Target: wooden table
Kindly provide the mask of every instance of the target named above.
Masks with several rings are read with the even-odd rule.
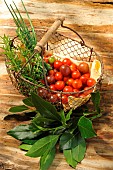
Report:
[[[24,2],[32,20],[34,26],[36,30],[40,28],[48,28],[54,21],[58,16],[64,16],[65,18],[64,24],[76,30],[82,37],[85,40],[86,44],[93,48],[102,58],[104,65],[104,72],[101,90],[101,107],[103,111],[103,116],[94,122],[94,127],[97,133],[97,137],[92,139],[88,140],[87,147],[87,151],[84,160],[77,166],[76,170],[113,170],[113,65],[112,67],[113,59],[113,1],[95,0],[86,0],[82,1],[80,0],[76,1],[72,0],[28,0]],[[23,123],[22,121],[12,120],[4,120],[4,117],[11,113],[8,112],[8,110],[11,106],[15,106],[21,104],[21,100],[24,98],[15,88],[12,84],[6,70],[3,52],[4,51],[0,50],[0,170],[34,170],[39,169],[39,160],[35,158],[30,158],[24,155],[26,153],[18,148],[19,142],[13,138],[7,135],[7,131],[19,124]],[[16,27],[11,16],[9,12],[5,6],[3,0],[0,0],[0,35],[6,34],[12,37],[15,35],[15,31]],[[65,159],[61,153],[57,153],[54,161],[49,170],[72,170],[72,168],[67,165]],[[26,21],[26,16],[21,6],[20,0],[15,0],[16,3],[21,10],[21,12]],[[70,33],[66,32],[67,36]]]

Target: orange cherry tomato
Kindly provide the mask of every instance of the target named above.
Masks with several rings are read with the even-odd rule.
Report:
[[[72,84],[73,88],[78,89],[80,89],[82,86],[82,81],[79,79],[75,79],[77,80],[74,80]]]
[[[87,73],[89,73],[89,65],[85,62],[81,62],[78,66],[79,71],[84,74]]]
[[[77,70],[77,65],[73,63],[70,65],[70,68],[72,72]]]
[[[55,86],[56,90],[63,90],[63,89],[65,85],[64,81],[56,81]]]
[[[94,85],[95,85],[96,82],[95,79],[91,78],[90,77],[87,81],[87,86],[90,87]]]
[[[65,64],[69,66],[73,63],[72,62],[69,58],[64,58],[62,62],[64,63],[62,64]]]
[[[80,74],[79,70],[75,70],[77,71],[72,72],[72,78],[75,79],[79,79],[81,76],[81,72]]]

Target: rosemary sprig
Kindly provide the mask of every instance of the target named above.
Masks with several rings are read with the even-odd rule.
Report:
[[[24,21],[19,11],[19,10],[16,5],[14,1],[13,3],[15,8],[16,8],[16,13],[12,5],[10,3],[9,7],[7,3],[5,0],[4,1],[12,16],[17,27],[16,33],[17,31],[17,35],[23,44],[25,44],[26,48],[31,49],[29,50],[33,51],[37,43],[36,34],[30,18],[26,8],[22,0],[21,1],[24,9],[28,18],[29,24],[30,22],[31,30],[28,29],[28,27]]]

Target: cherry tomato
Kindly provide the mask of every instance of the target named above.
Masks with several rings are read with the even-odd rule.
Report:
[[[38,95],[43,98],[46,98],[48,94],[48,91],[46,89],[42,88],[38,88]]]
[[[52,92],[48,92],[46,100],[47,98],[48,102],[52,94]]]
[[[49,100],[51,103],[57,103],[58,102],[58,98],[56,94],[51,94]]]
[[[84,77],[90,78],[90,73],[86,73],[82,75],[86,76]]]
[[[61,101],[61,95],[62,97],[61,93],[57,93],[58,100]]]
[[[67,65],[62,65],[60,68],[60,72],[61,72],[63,76],[69,76],[71,74],[71,70],[69,66]]]
[[[42,79],[39,81],[43,84],[45,84],[45,83],[44,79]]]
[[[63,81],[66,83],[70,77],[68,76],[66,77],[65,78],[64,76]]]
[[[55,77],[52,75],[50,75],[46,77],[48,84],[54,84],[55,82]]]
[[[43,59],[47,64],[48,62],[48,57],[44,56],[46,57],[43,57]]]
[[[79,71],[84,74],[87,73],[89,73],[89,65],[85,62],[81,62],[78,66]]]
[[[64,58],[62,62],[65,66],[65,64],[69,66],[72,64],[72,61],[68,58]]]
[[[89,94],[93,91],[93,89],[89,89],[89,87],[85,87],[84,90],[85,90],[83,94],[87,96]]]
[[[56,60],[54,56],[52,56],[48,58],[48,62],[51,64],[53,64],[55,61]]]
[[[73,92],[77,92],[73,95],[76,97],[80,96],[79,95],[79,92],[78,94],[79,90],[77,89],[73,89]]]
[[[82,93],[80,94],[79,95],[80,98],[85,98],[86,96],[86,95]]]
[[[83,75],[80,77],[80,81],[81,80],[83,84],[86,84],[88,79],[85,75]]]
[[[49,86],[50,90],[54,90],[55,91],[56,90],[55,85],[56,84],[52,84]]]
[[[73,63],[70,65],[70,68],[72,72],[77,70],[77,65]]]
[[[73,78],[69,78],[66,83],[68,86],[72,86],[72,84],[74,80]]]
[[[55,86],[56,90],[63,90],[63,89],[65,85],[64,81],[56,81]]]
[[[73,88],[70,86],[65,86],[63,90],[63,92],[73,92]],[[71,94],[66,94],[68,96]]]
[[[62,100],[61,98],[62,104],[67,104],[68,103],[68,99],[67,95],[62,95]]]
[[[77,80],[74,80],[72,84],[73,88],[78,89],[80,89],[82,86],[82,81],[79,79],[75,79]]]
[[[62,61],[58,60],[57,59],[54,63],[54,67],[55,69],[59,69],[62,65],[63,64]]]
[[[62,80],[63,78],[63,76],[61,72],[56,72],[55,75],[55,80]]]
[[[53,75],[55,75],[55,71],[53,70],[49,70],[48,74],[51,75],[55,76]]]
[[[80,70],[75,70],[77,71],[72,72],[72,77],[73,79],[77,79],[80,78],[81,74],[79,71]]]
[[[89,87],[93,86],[96,82],[95,79],[91,78],[90,77],[87,81],[87,86]]]

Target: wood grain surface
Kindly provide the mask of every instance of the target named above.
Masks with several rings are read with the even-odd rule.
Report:
[[[87,141],[87,149],[86,154],[84,159],[81,163],[77,165],[76,170],[113,170],[113,65],[112,67],[113,61],[113,0],[47,0],[25,0],[24,3],[28,11],[31,19],[37,32],[39,28],[44,29],[48,29],[52,24],[57,17],[61,16],[65,17],[64,25],[66,25],[72,28],[78,32],[82,37],[86,43],[88,45],[94,49],[102,58],[104,65],[104,72],[101,89],[101,107],[103,111],[103,116],[100,118],[94,121],[94,128],[97,133],[97,137],[91,139]],[[11,106],[16,106],[20,104],[24,96],[20,94],[14,86],[13,86],[6,70],[5,62],[5,58],[1,49],[0,50],[0,170],[39,170],[39,159],[35,158],[30,158],[24,155],[26,153],[18,148],[19,142],[15,139],[7,135],[7,131],[19,124],[28,123],[26,120],[20,121],[20,119],[16,120],[17,119],[4,120],[5,117],[10,114],[8,111]],[[3,0],[0,0],[0,36],[3,36],[5,34],[13,37],[15,34],[16,27],[10,14],[8,10],[5,5]],[[73,170],[66,162],[62,154],[58,152],[52,165],[48,170]],[[27,19],[21,4],[19,0],[15,0],[16,3],[21,12],[23,17],[28,24]],[[71,36],[68,30],[63,30],[67,36]],[[0,46],[2,46],[2,42],[0,38]]]

